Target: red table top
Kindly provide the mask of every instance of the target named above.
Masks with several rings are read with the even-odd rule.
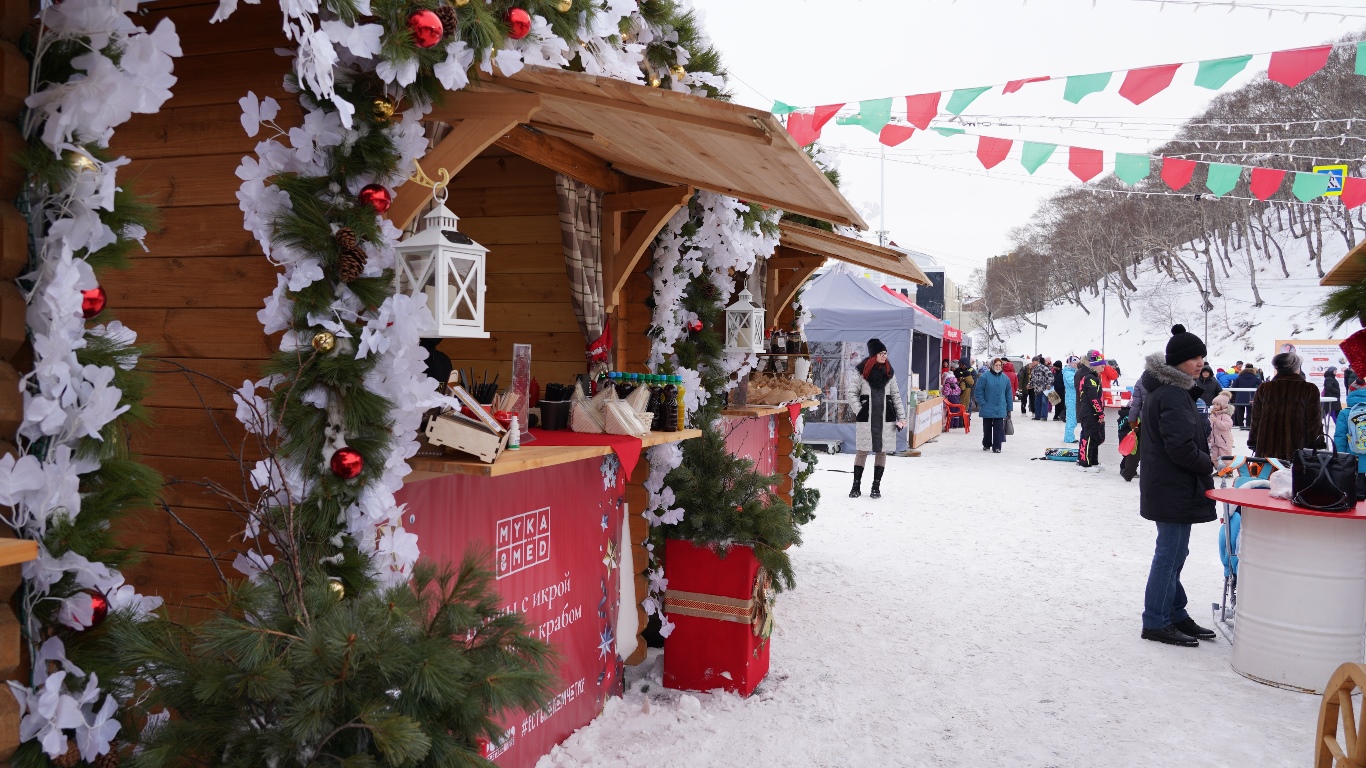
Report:
[[[1248,507],[1292,514],[1348,519],[1366,520],[1366,502],[1358,502],[1353,510],[1338,512],[1323,512],[1294,506],[1289,500],[1271,498],[1268,489],[1224,488],[1217,488],[1206,492],[1207,497],[1222,502]]]

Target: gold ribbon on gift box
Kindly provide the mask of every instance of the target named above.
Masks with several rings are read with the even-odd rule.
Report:
[[[755,635],[767,639],[771,634],[773,627],[772,609],[775,599],[771,578],[764,569],[760,569],[754,584],[752,595],[749,599],[743,599],[678,590],[666,590],[664,611],[670,613],[751,625]]]

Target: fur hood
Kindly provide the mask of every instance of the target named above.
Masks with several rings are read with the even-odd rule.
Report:
[[[1174,367],[1165,363],[1165,353],[1154,353],[1146,358],[1145,372],[1151,375],[1162,385],[1169,385],[1184,390],[1188,390],[1196,384],[1195,379]]]

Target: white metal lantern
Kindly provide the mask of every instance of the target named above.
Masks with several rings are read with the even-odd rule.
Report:
[[[726,308],[726,350],[759,353],[764,351],[763,343],[764,309],[756,306],[751,302],[752,296],[747,289],[742,289],[736,302]]]
[[[425,223],[422,230],[400,242],[396,247],[399,257],[396,273],[396,290],[427,304],[436,324],[420,330],[423,336],[454,338],[489,338],[484,328],[487,249],[457,230],[458,218],[444,205],[445,195],[442,189],[437,198],[437,207],[424,217]]]

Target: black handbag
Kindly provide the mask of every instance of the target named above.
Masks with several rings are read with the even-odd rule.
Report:
[[[1014,434],[1013,421],[1009,412],[1005,420],[1004,431],[1005,435],[1009,436]]]
[[[1295,452],[1291,462],[1292,502],[1297,506],[1318,511],[1333,512],[1349,511],[1356,506],[1357,457],[1351,454],[1338,454],[1335,445],[1332,453],[1322,453],[1316,449],[1301,449]]]

